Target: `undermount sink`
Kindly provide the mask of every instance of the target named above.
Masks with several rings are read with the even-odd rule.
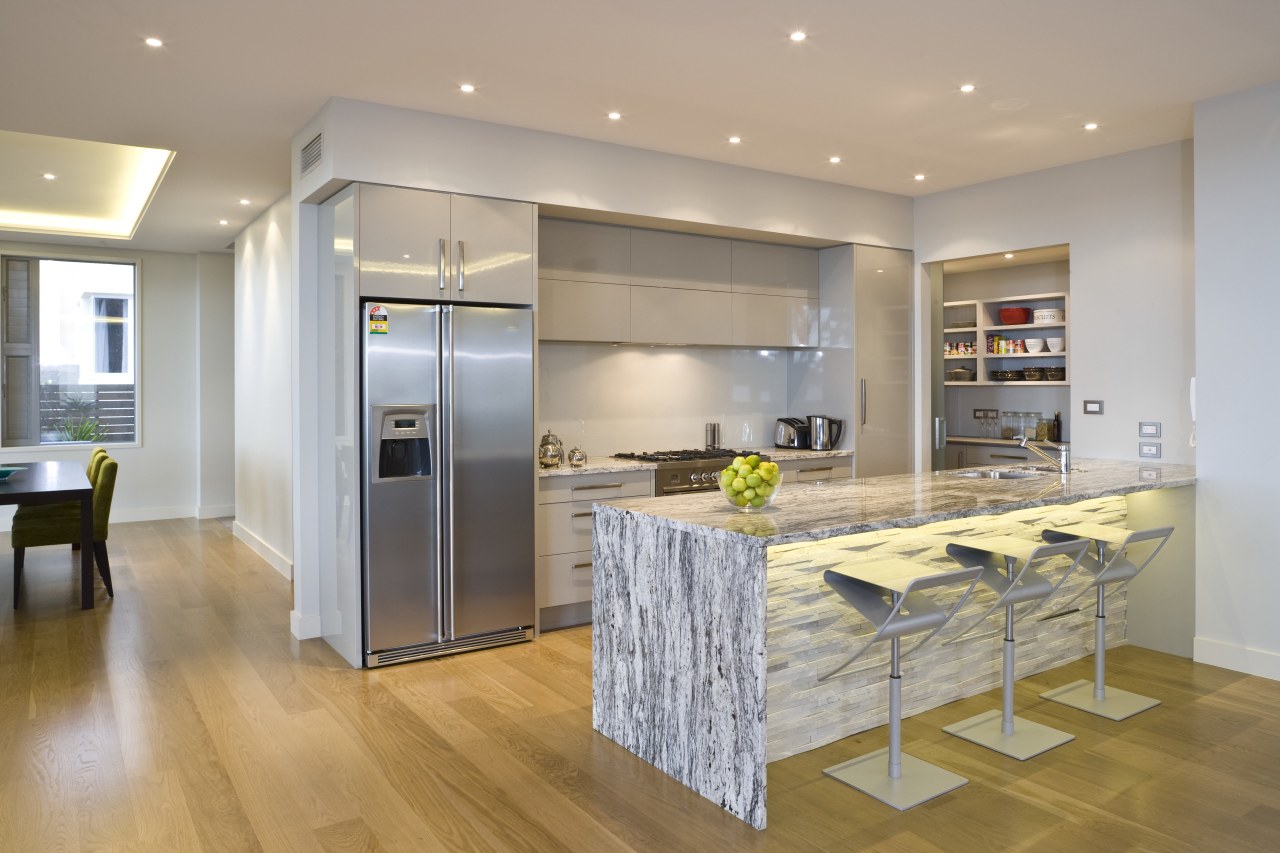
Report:
[[[954,472],[954,476],[971,479],[1027,479],[1041,476],[1040,471],[1026,470],[992,469],[985,470],[970,470]]]

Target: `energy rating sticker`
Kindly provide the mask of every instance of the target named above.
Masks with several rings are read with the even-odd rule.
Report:
[[[388,334],[389,330],[389,316],[387,310],[384,306],[373,304],[368,308],[368,330],[369,334]]]

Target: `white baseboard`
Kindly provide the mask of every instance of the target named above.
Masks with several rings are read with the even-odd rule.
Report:
[[[110,516],[111,523],[123,523],[172,519],[181,518],[191,518],[195,516],[195,508],[191,506],[172,506],[132,508],[113,506]]]
[[[321,637],[321,620],[319,614],[302,614],[296,610],[290,612],[291,632],[296,639],[309,639]]]
[[[1194,642],[1194,658],[1196,662],[1208,664],[1247,674],[1280,681],[1280,653],[1196,636]]]
[[[277,551],[252,532],[236,521],[232,526],[233,534],[287,579],[291,580],[293,567],[292,561]],[[317,626],[319,621],[317,616]]]
[[[223,518],[232,517],[236,515],[234,503],[225,505],[210,505],[198,507],[196,517],[200,519]]]

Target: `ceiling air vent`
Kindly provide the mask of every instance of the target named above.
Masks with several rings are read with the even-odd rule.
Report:
[[[300,175],[304,176],[321,160],[323,151],[322,133],[317,135],[303,147],[301,152]]]

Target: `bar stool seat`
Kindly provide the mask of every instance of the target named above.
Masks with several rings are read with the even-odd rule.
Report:
[[[1042,531],[1042,538],[1049,542],[1083,541],[1094,545],[1096,555],[1086,554],[1080,565],[1093,575],[1092,581],[1070,600],[1045,619],[1064,614],[1076,600],[1092,589],[1096,589],[1094,682],[1083,679],[1043,693],[1041,697],[1116,721],[1120,721],[1160,704],[1159,700],[1115,688],[1108,689],[1105,684],[1106,620],[1105,602],[1108,585],[1126,585],[1150,564],[1167,543],[1174,529],[1170,527],[1136,530],[1093,523],[1082,523]],[[1128,558],[1127,549],[1140,542],[1156,542],[1154,549],[1140,562],[1136,563]]]
[[[931,638],[956,614],[972,594],[982,570],[979,566],[948,571],[899,559],[834,566],[824,572],[824,581],[874,625],[873,637],[839,667],[818,679],[823,682],[845,672],[873,643],[888,639],[891,645],[890,666],[889,746],[825,769],[825,773],[901,811],[965,785],[968,779],[901,752],[901,638],[922,633]],[[949,608],[940,604],[942,596],[959,591],[958,599]]]
[[[947,552],[962,565],[982,566],[981,581],[997,593],[995,603],[949,642],[954,642],[970,632],[999,607],[1005,608],[1005,626],[1003,650],[1002,707],[944,727],[946,732],[1018,759],[1025,760],[1074,739],[1073,735],[1015,716],[1013,712],[1013,690],[1015,678],[1015,605],[1029,603],[1022,616],[1038,608],[1075,572],[1087,547],[1085,540],[1070,540],[1058,543],[1042,544],[1009,536],[967,538],[947,544]],[[1049,560],[1064,556],[1070,558],[1070,565],[1060,569],[1056,581],[1047,578],[1039,572]]]

